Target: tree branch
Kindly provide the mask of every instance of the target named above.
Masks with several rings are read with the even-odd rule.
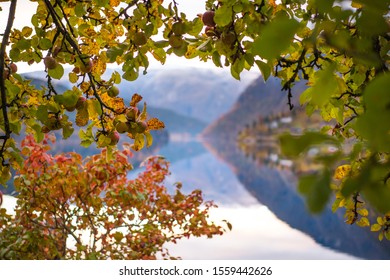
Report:
[[[4,120],[4,129],[5,135],[0,139],[4,139],[3,140],[2,146],[0,150],[0,157],[4,163],[3,153],[6,145],[7,140],[10,138],[11,133],[8,116],[7,107],[7,99],[5,83],[5,71],[4,73],[5,65],[5,61],[6,47],[7,47],[10,34],[14,21],[16,9],[17,0],[11,0],[11,3],[8,18],[7,24],[2,40],[0,52],[0,84],[1,106],[2,112]]]
[[[71,45],[84,65],[86,65],[85,58],[80,50],[78,45],[76,41],[72,37],[62,22],[61,19],[56,12],[53,6],[50,2],[50,0],[44,0],[46,6],[50,15],[51,15],[52,19],[58,30],[64,37],[67,42]],[[104,132],[104,122],[103,124],[104,108],[105,108],[115,113],[116,111],[112,108],[103,102],[98,93],[94,80],[94,77],[90,71],[87,75],[90,81],[90,85],[93,91],[93,94],[98,101],[102,110],[101,121],[102,126]],[[69,22],[65,14],[62,14],[68,24]],[[135,2],[137,1],[132,1]]]

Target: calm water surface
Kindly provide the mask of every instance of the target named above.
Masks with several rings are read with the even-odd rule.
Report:
[[[268,206],[261,203],[256,195],[255,190],[243,185],[242,180],[238,179],[241,172],[238,168],[224,161],[206,148],[201,141],[195,139],[191,141],[181,141],[176,138],[158,152],[171,161],[171,174],[166,185],[172,185],[176,182],[182,182],[184,191],[190,192],[194,188],[201,188],[206,200],[213,200],[219,207],[211,212],[211,218],[216,221],[228,220],[233,226],[233,230],[224,234],[211,239],[203,238],[194,238],[180,241],[176,244],[169,246],[170,251],[173,256],[180,256],[184,259],[342,259],[371,258],[370,252],[366,256],[349,251],[347,246],[342,246],[344,232],[334,241],[335,237],[328,241],[330,247],[323,243],[323,236],[310,236],[315,231],[318,235],[327,234],[326,230],[322,234],[318,227],[317,217],[310,221],[311,215],[307,213],[301,220],[302,224],[294,222],[295,219],[282,219],[273,213]],[[255,174],[252,178],[246,178],[261,186],[267,188],[267,184]],[[295,200],[283,198],[280,204],[282,213],[287,204]],[[271,177],[269,188],[278,183],[278,178]],[[386,254],[378,253],[376,258],[386,258]],[[301,215],[300,210],[304,204],[297,206],[298,210],[297,215]],[[280,216],[290,215],[295,216],[294,211]],[[324,224],[323,227],[335,227],[329,224]],[[258,168],[248,159],[249,164],[253,165],[255,169]],[[248,166],[241,166],[248,171]],[[329,223],[336,223],[329,218]],[[272,202],[269,207],[274,208]],[[342,226],[349,227],[342,222]],[[373,251],[377,247],[373,245]],[[340,250],[334,249],[338,246]]]

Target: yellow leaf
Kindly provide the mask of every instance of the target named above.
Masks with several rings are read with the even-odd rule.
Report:
[[[381,229],[381,225],[377,224],[373,224],[371,227],[371,231],[375,232],[380,230]]]
[[[369,213],[367,209],[363,208],[364,209],[359,209],[358,212],[361,216],[365,217],[368,216]]]
[[[156,118],[151,118],[153,119],[148,120],[147,125],[148,129],[151,130],[157,130],[165,128],[165,123],[160,120]]]
[[[356,222],[357,225],[363,227],[365,227],[370,226],[370,222],[369,221],[366,217],[362,217],[358,222]]]
[[[140,94],[135,93],[132,97],[131,101],[130,102],[130,106],[134,106],[133,107],[137,105],[142,99],[142,96],[138,95]]]
[[[342,165],[338,167],[337,167],[334,174],[334,179],[339,180],[343,179],[344,177],[348,176],[351,170],[351,165]]]
[[[68,75],[69,77],[69,81],[72,83],[76,83],[78,81],[78,77],[76,73],[72,72],[71,71]]]
[[[81,127],[87,125],[89,120],[89,115],[88,111],[86,107],[83,107],[78,110],[77,110],[75,122],[77,123],[75,124]]]
[[[115,7],[119,6],[120,2],[120,0],[110,0],[109,3],[110,1],[110,5],[111,7]]]

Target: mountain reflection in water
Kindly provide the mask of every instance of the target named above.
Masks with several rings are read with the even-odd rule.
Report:
[[[293,174],[263,165],[255,164],[251,159],[247,158],[233,145],[226,150],[230,152],[225,154],[227,142],[221,143],[217,138],[206,142],[198,141],[170,142],[160,150],[159,154],[171,161],[171,174],[166,185],[170,186],[177,182],[182,182],[184,191],[189,192],[195,188],[201,188],[207,200],[213,200],[219,207],[212,212],[211,218],[217,221],[226,219],[233,224],[233,230],[212,239],[195,238],[179,241],[177,245],[170,246],[171,254],[186,259],[347,259],[353,258],[374,259],[390,259],[390,252],[388,244],[379,242],[376,235],[367,229],[345,224],[341,211],[335,214],[330,209],[326,209],[321,215],[313,215],[308,212],[304,200],[297,192],[295,186],[296,179]]]

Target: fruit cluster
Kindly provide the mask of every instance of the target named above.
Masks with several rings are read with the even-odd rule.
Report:
[[[133,136],[137,134],[138,133],[143,133],[146,131],[147,127],[147,123],[144,121],[139,120],[140,112],[138,108],[136,107],[130,107],[126,109],[125,118],[123,118],[123,115],[119,115],[118,117],[114,119],[114,123],[116,131],[121,134],[125,133],[129,133]]]
[[[215,16],[215,12],[211,10],[209,10],[202,14],[202,21],[205,26],[205,31],[204,33],[209,37],[213,37],[217,39],[217,43],[218,43],[228,50],[233,48],[237,40],[237,37],[234,31],[234,26],[226,26],[222,28],[216,25],[215,20],[214,21]]]
[[[7,65],[4,69],[3,73],[3,77],[4,79],[8,79],[10,75],[17,72],[18,70],[18,68],[16,64],[15,63],[11,63]]]

